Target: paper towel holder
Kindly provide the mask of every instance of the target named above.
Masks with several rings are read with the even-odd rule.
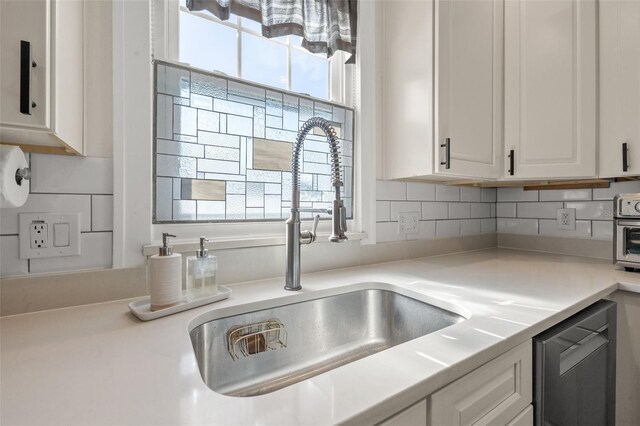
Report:
[[[26,168],[20,168],[16,170],[15,177],[16,182],[18,185],[22,185],[22,181],[25,180],[30,180],[31,178],[31,172],[29,167],[24,167]]]

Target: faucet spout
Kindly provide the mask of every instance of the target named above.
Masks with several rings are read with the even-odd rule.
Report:
[[[301,290],[300,277],[301,272],[300,263],[301,243],[309,244],[315,240],[315,224],[313,232],[306,231],[300,232],[300,204],[300,161],[302,146],[309,132],[315,127],[322,129],[326,136],[330,147],[331,170],[332,184],[335,195],[331,209],[332,223],[332,231],[329,241],[334,242],[343,242],[348,239],[345,234],[347,230],[346,221],[346,209],[342,200],[340,188],[344,186],[341,174],[339,146],[335,130],[329,121],[319,117],[314,117],[304,122],[299,131],[292,152],[292,181],[291,216],[286,222],[286,272],[285,277],[286,281],[285,290]],[[308,237],[313,234],[313,238]]]

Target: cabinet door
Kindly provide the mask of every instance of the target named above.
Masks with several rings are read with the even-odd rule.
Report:
[[[508,0],[505,9],[505,178],[545,178],[592,177],[596,175],[596,0]],[[509,154],[513,151],[513,164],[515,169],[511,169]]]
[[[640,175],[640,0],[606,0],[599,3],[600,26],[599,30],[600,50],[600,105],[599,176],[604,177],[612,177],[628,175]],[[627,172],[623,166],[623,143],[627,146]]]
[[[50,2],[45,0],[1,0],[0,5],[0,47],[2,54],[0,74],[0,121],[2,125],[23,126],[39,129],[46,129],[49,124],[49,87],[50,59],[49,55],[50,31]],[[32,61],[36,63],[36,67],[32,67],[23,71],[30,75],[30,101],[37,105],[31,109],[31,115],[20,112],[21,70],[21,41],[25,41],[30,43]],[[23,86],[28,86],[27,82],[22,82]]]
[[[503,21],[504,9],[504,0],[481,1],[473,0],[441,0],[436,2],[436,55],[436,120],[436,169],[441,174],[486,178],[498,178],[501,172],[502,118]]]

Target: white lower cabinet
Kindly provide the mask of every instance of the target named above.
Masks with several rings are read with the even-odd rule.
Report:
[[[496,426],[529,426],[533,425],[532,394],[532,344],[529,340],[448,385],[383,422],[383,426],[415,426],[420,425],[437,426],[487,425]]]

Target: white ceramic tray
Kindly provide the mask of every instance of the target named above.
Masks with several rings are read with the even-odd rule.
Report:
[[[131,312],[138,318],[143,321],[148,321],[198,307],[215,302],[226,299],[229,297],[232,291],[231,289],[223,286],[219,286],[219,292],[215,295],[192,301],[187,301],[186,297],[186,293],[183,292],[182,300],[178,304],[156,311],[151,311],[150,306],[150,299],[148,298],[132,302],[128,305]]]

